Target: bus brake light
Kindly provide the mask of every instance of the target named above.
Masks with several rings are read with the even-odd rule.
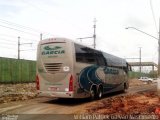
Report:
[[[69,91],[73,91],[73,81],[74,79],[72,75],[70,76],[69,85]]]
[[[39,78],[37,74],[36,76],[36,89],[39,90],[40,90]]]

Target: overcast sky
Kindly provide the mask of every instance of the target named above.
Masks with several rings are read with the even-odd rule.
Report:
[[[95,17],[97,20],[96,24],[97,26],[96,33],[97,37],[96,42],[96,48],[103,51],[120,57],[127,58],[139,58],[139,47],[142,47],[142,61],[152,61],[157,62],[158,44],[157,40],[146,35],[133,29],[124,29],[127,27],[135,27],[154,36],[158,38],[159,23],[160,11],[160,0],[0,0],[0,57],[12,57],[17,58],[17,44],[18,36],[20,36],[21,44],[20,50],[28,50],[26,51],[21,51],[21,59],[36,59],[36,50],[37,43],[40,39],[40,33],[43,32],[43,38],[54,37],[65,37],[71,39],[75,41],[81,41],[76,38],[83,37],[89,37],[93,36],[93,21]],[[81,42],[87,45],[93,47],[93,39],[86,39]],[[22,44],[25,43],[33,43],[32,46],[29,44]],[[12,24],[16,22],[16,25]],[[17,25],[22,25],[21,27]]]

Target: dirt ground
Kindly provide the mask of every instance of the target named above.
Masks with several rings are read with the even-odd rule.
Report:
[[[108,99],[100,100],[95,103],[91,104],[88,106],[86,106],[84,113],[91,114],[95,113],[93,114],[111,115],[132,115],[151,114],[160,116],[160,98],[157,93],[157,91],[151,91],[149,92],[137,93],[125,95],[113,97]],[[138,80],[139,79],[131,79],[130,82],[130,87],[141,86],[148,85],[148,84]]]
[[[127,115],[150,114],[156,114],[160,115],[160,98],[155,91],[149,91],[151,92],[135,93],[132,94],[130,93],[126,95],[122,95],[104,99],[92,102],[90,104],[86,105],[83,111],[84,112],[80,112],[82,115],[82,113],[86,114],[94,114],[113,115],[118,115],[116,114],[123,115]],[[0,103],[7,103],[13,101],[23,101],[35,98],[37,95],[38,94],[36,90],[35,83],[25,83],[23,84],[16,84],[14,85],[10,84],[4,85],[0,85]],[[136,79],[132,79],[131,81],[130,79],[130,87],[133,88],[137,86],[142,86],[147,85],[148,87],[148,84],[142,82]]]
[[[141,114],[154,114],[156,113],[160,114],[160,110],[159,113],[158,112],[159,107],[160,109],[160,97],[158,97],[156,92],[148,92],[144,93],[138,93],[125,96],[119,96],[108,99],[102,100],[99,101],[86,107],[86,109],[85,113],[93,114],[91,113],[98,114],[102,114],[106,115],[111,114],[127,115],[134,114],[134,115]],[[157,112],[156,111],[157,109]]]
[[[15,101],[26,100],[35,98],[37,96],[37,92],[36,88],[35,83],[25,83],[21,84],[0,84],[0,103],[7,103],[13,101]]]
[[[137,86],[146,85],[148,83],[144,82],[143,82],[137,79],[130,79],[129,82],[129,86],[132,87]]]

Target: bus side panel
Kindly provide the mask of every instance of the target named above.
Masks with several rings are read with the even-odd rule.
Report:
[[[103,84],[102,83],[103,87],[103,90],[104,94],[107,93],[115,92],[116,91],[120,91],[124,89],[124,83],[128,82],[125,76],[126,76],[126,74],[123,69],[120,69],[112,67],[107,67],[103,66],[105,67],[99,67],[97,70],[97,76],[102,80]]]
[[[76,81],[75,85],[77,90],[75,96],[78,97],[84,97],[89,96],[91,87],[94,85],[96,86],[97,90],[98,90],[99,85],[102,85],[103,87],[103,91],[104,93],[108,93],[123,90],[124,88],[124,83],[127,83],[126,74],[122,68],[112,67],[108,67],[107,65],[108,61],[102,52],[97,51],[80,45],[76,45],[75,43],[75,63],[74,68],[76,77]],[[109,59],[110,64],[114,65],[118,65],[121,64],[121,59],[119,59],[110,55],[109,54],[110,61]],[[113,60],[116,58],[116,61]],[[108,53],[107,56],[108,58]],[[112,57],[113,59],[110,58]],[[117,63],[118,60],[118,64]]]

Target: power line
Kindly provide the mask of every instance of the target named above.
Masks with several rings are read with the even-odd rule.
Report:
[[[3,45],[7,45],[6,46],[10,45],[15,46],[15,44],[7,43],[8,44],[4,43],[0,43]]]
[[[14,37],[17,38],[17,36],[9,35],[0,33],[0,36],[4,36],[12,38]]]
[[[74,27],[76,27],[82,29],[81,27],[77,26],[77,24],[73,24],[73,22],[72,22],[67,19],[62,18],[62,16],[58,16],[52,13],[50,13],[50,12],[45,10],[40,7],[29,2],[25,0],[23,0],[24,2],[30,6],[31,6],[36,9],[40,10],[45,13],[50,14],[51,14],[58,17],[64,21],[66,22],[66,21],[71,25]],[[84,28],[83,30],[85,30]],[[87,30],[86,32],[88,32]]]
[[[17,39],[17,36],[9,35],[5,34],[1,34],[0,32],[0,36],[4,36],[8,37],[13,38],[13,37]],[[28,40],[38,42],[39,39],[36,40],[28,38],[22,37],[21,36],[22,40]],[[7,40],[8,40],[8,39],[7,38]]]
[[[11,45],[15,45],[17,44],[11,43],[0,42],[2,44]]]
[[[30,30],[34,31],[35,32],[41,33],[43,31],[36,30],[32,28],[21,25],[11,22],[6,20],[0,19],[0,22],[6,24],[15,26],[23,29]]]
[[[1,48],[5,48],[15,50],[15,48],[5,47],[7,46],[2,46],[0,45]]]
[[[38,42],[39,39],[35,40],[26,38],[21,37],[21,40],[28,40]]]
[[[22,51],[34,51],[38,49],[27,49],[25,50],[19,50]]]
[[[41,7],[38,7],[35,5],[25,0],[23,0],[24,2],[30,6],[32,6],[32,7],[40,10],[46,13],[50,13],[49,12],[45,10],[40,8]]]
[[[46,35],[53,35],[51,33],[43,32],[45,31],[35,29],[30,27],[25,26],[15,23],[11,22],[6,20],[0,19],[0,22],[5,24],[10,25],[21,28],[22,29],[24,29],[32,31],[39,33],[42,33]]]
[[[15,42],[13,43],[17,42],[15,41],[3,38],[0,38],[0,42],[1,40],[5,40],[5,42],[13,42],[11,43]]]
[[[2,25],[0,25],[2,27],[14,30],[28,34],[36,36],[38,36],[38,35],[28,32],[27,32],[17,29],[10,27]]]

